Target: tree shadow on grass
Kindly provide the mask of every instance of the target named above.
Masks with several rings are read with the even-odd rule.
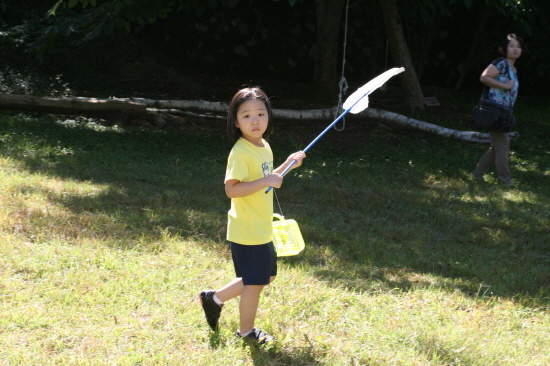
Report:
[[[170,131],[153,131],[130,128],[106,128],[85,120],[60,123],[51,118],[42,117],[37,119],[27,119],[10,125],[5,124],[0,128],[0,133],[7,137],[3,155],[24,163],[24,167],[32,174],[40,174],[61,178],[67,181],[89,182],[97,187],[87,193],[71,192],[57,193],[46,186],[23,184],[21,189],[28,194],[37,193],[47,197],[54,204],[61,208],[57,214],[35,210],[31,216],[38,221],[50,221],[50,234],[64,230],[71,236],[78,238],[87,237],[107,237],[115,233],[119,238],[110,244],[129,249],[144,237],[160,238],[168,233],[184,238],[201,237],[217,241],[223,235],[228,202],[223,190],[223,172],[225,168],[226,148],[231,144],[223,139]],[[44,233],[34,233],[44,227],[23,224],[19,232],[33,238],[44,237]],[[72,232],[69,224],[76,221],[80,222]]]
[[[443,141],[423,136],[413,144],[403,140],[390,144],[376,143],[377,151],[342,151],[346,159],[325,157],[320,166],[307,165],[311,173],[302,177],[300,190],[310,192],[317,200],[305,202],[297,189],[286,190],[287,210],[299,224],[306,242],[306,250],[296,258],[283,259],[291,265],[306,261],[313,269],[316,276],[329,283],[361,292],[372,292],[434,287],[460,292],[470,296],[480,296],[480,285],[486,294],[502,297],[530,299],[532,306],[548,306],[550,296],[550,255],[550,235],[548,231],[550,204],[547,190],[537,185],[514,191],[490,181],[481,183],[471,180],[468,169],[477,162],[482,153],[465,151],[458,160],[456,153],[459,143]],[[541,179],[535,169],[517,174],[536,182]],[[427,154],[437,149],[437,154]]]
[[[433,286],[454,289],[476,297],[480,283],[490,284],[493,295],[511,297],[521,294],[545,303],[540,294],[548,293],[550,236],[547,230],[549,204],[545,189],[528,192],[530,198],[517,200],[500,186],[485,184],[453,185],[453,181],[467,179],[468,163],[477,161],[478,153],[474,149],[456,161],[457,144],[423,137],[416,139],[414,146],[404,138],[379,142],[372,135],[369,142],[377,151],[342,146],[320,145],[301,169],[288,175],[279,196],[288,217],[298,221],[307,244],[307,250],[297,258],[283,259],[292,265],[305,260],[314,270],[316,276],[333,284],[363,292]],[[25,120],[2,125],[3,155],[22,162],[28,171],[103,186],[97,194],[61,193],[49,192],[47,187],[23,187],[28,193],[37,190],[68,212],[67,216],[52,217],[50,213],[30,212],[37,219],[66,230],[71,220],[89,219],[87,233],[74,229],[74,238],[93,237],[115,233],[121,238],[110,244],[124,248],[136,247],[143,236],[154,239],[169,233],[184,238],[202,238],[223,242],[229,201],[223,191],[223,173],[231,144],[224,138],[185,133],[181,131],[150,131],[134,129],[96,129],[75,122],[61,123],[48,118],[41,120]],[[280,139],[272,144],[280,157],[296,149]],[[46,224],[23,228],[30,239],[44,229]],[[438,154],[427,154],[440,142]]]
[[[237,338],[235,341],[237,345],[248,348],[254,365],[260,366],[267,365],[305,365],[312,366],[325,364],[318,361],[319,355],[314,349],[312,345],[305,347],[295,347],[288,349],[282,349],[280,344],[276,343],[269,345],[256,345]],[[227,347],[229,343],[227,338],[219,332],[211,332],[209,339],[210,348],[217,349]]]
[[[268,349],[252,346],[250,350],[251,357],[255,366],[276,365],[298,366],[302,365],[307,366],[323,365],[326,364],[316,360],[317,356],[313,350],[309,348],[292,349],[290,352],[285,350]]]

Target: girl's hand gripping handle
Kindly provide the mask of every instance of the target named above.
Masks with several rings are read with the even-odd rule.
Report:
[[[305,150],[293,154],[288,157],[286,162],[280,167],[276,169],[275,170],[276,174],[284,165],[288,165],[287,166],[280,174],[281,177],[285,177],[284,176],[288,171],[292,169],[294,165],[298,162],[298,163],[297,167],[301,165],[303,159],[306,155]],[[274,187],[269,187],[265,192],[266,194]]]
[[[294,160],[281,174],[282,177],[284,177],[284,176],[291,168],[296,162],[296,160]],[[266,194],[274,187],[269,187],[265,192]]]

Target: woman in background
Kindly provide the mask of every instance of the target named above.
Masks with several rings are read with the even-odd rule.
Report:
[[[503,105],[513,107],[517,97],[519,85],[515,63],[521,56],[525,46],[523,40],[515,34],[509,34],[499,45],[498,52],[504,56],[496,59],[481,73],[480,81],[486,86],[484,90],[487,100]],[[495,163],[499,181],[513,188],[514,186],[509,169],[509,137],[508,133],[502,132],[490,132],[491,138],[491,146],[485,153],[480,160],[477,166],[471,174],[475,178],[479,180],[483,180],[483,176]]]

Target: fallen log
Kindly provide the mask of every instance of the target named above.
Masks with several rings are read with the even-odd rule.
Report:
[[[184,100],[156,100],[141,98],[118,98],[117,100],[127,102],[135,102],[145,104],[148,108],[152,108],[162,110],[194,110],[226,114],[229,107],[227,103],[219,102],[214,102],[199,100],[194,101]],[[332,108],[322,109],[301,110],[273,109],[274,116],[279,118],[296,119],[318,119],[327,120],[333,118],[337,107]]]
[[[44,112],[68,114],[94,114],[98,115],[117,114],[122,114],[130,116],[143,116],[147,114],[147,108],[145,104],[131,101],[122,101],[114,99],[103,99],[75,97],[56,98],[48,97],[39,97],[27,95],[20,95],[0,93],[0,108]]]
[[[212,112],[227,113],[228,107],[228,103],[218,102],[212,102],[200,100],[191,101],[189,100],[155,100],[143,98],[134,98],[117,98],[112,100],[124,102],[133,102],[143,104],[147,106],[147,108],[164,109],[171,109],[186,110],[190,109],[195,110]]]
[[[435,134],[445,137],[458,139],[470,142],[490,143],[490,134],[481,132],[454,130],[404,116],[397,113],[371,108],[369,108],[356,115],[378,120],[392,127],[399,126],[405,128],[409,128],[416,129]],[[226,103],[202,101],[188,101],[182,100],[176,101],[143,99],[131,98],[123,100],[131,101],[135,101],[146,104],[150,108],[157,108],[170,107],[173,109],[195,109],[215,113],[219,112],[226,113],[228,108]],[[300,110],[273,109],[273,115],[278,118],[293,119],[328,120],[336,118],[336,107],[324,109]],[[519,138],[519,133],[515,132],[510,132],[510,139],[515,140]],[[220,118],[220,116],[212,115],[213,118]],[[200,115],[203,117],[209,117],[205,115]]]
[[[371,108],[369,108],[358,114],[363,116],[379,120],[383,122],[387,122],[390,126],[394,124],[407,128],[412,128],[439,135],[445,137],[458,139],[471,142],[491,143],[491,141],[489,133],[471,131],[463,131],[451,129],[411,118],[392,112]],[[511,140],[516,140],[520,137],[518,132],[511,132],[509,135]]]
[[[182,110],[186,115],[215,118],[225,118],[219,115],[201,115],[185,110],[196,110],[205,112],[226,114],[228,109],[227,103],[220,102],[177,100],[155,100],[143,98],[127,98],[105,99],[75,97],[61,98],[38,97],[25,95],[17,95],[0,93],[0,108],[50,112],[56,113],[77,114],[115,115],[117,120],[125,120],[127,116],[143,116],[154,113],[159,120],[158,113],[171,113]],[[411,118],[392,112],[369,108],[356,115],[377,120],[392,127],[398,126],[420,130],[445,137],[458,139],[470,142],[490,143],[490,137],[488,133],[454,130]],[[331,120],[335,118],[336,107],[331,108],[304,110],[272,109],[274,116],[278,118],[293,119]],[[511,140],[519,139],[519,133],[513,131],[510,135]]]

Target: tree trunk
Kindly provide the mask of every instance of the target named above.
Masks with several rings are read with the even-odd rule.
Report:
[[[0,108],[70,114],[97,115],[154,116],[156,124],[162,125],[166,122],[158,115],[162,113],[184,114],[200,118],[218,118],[223,119],[226,117],[213,114],[198,114],[187,110],[194,110],[225,115],[229,105],[219,102],[176,100],[155,100],[139,98],[100,99],[88,98],[45,98],[23,95],[0,94]],[[442,136],[473,142],[481,142],[486,143],[490,142],[490,135],[486,133],[453,130],[407,117],[396,113],[372,108],[368,108],[353,116],[360,116],[380,121],[392,127],[398,126],[420,130]],[[295,119],[333,120],[336,107],[323,109],[302,110],[273,109],[274,116],[278,118]],[[512,140],[517,139],[519,135],[516,131],[509,134]]]
[[[396,125],[401,127],[415,129],[445,137],[457,139],[472,142],[491,143],[490,133],[470,131],[464,131],[454,130],[411,118],[392,112],[370,108],[369,108],[359,114],[360,115],[365,116],[385,122],[391,127]],[[511,140],[517,140],[519,137],[519,133],[515,132],[511,132],[509,135]]]
[[[377,120],[382,122],[392,127],[398,127],[416,129],[446,137],[458,139],[470,142],[490,143],[491,139],[489,133],[453,130],[426,122],[414,119],[392,112],[372,108],[368,108],[354,116],[360,116]],[[128,99],[116,99],[120,101],[132,101],[144,104],[149,108],[166,108],[157,112],[170,113],[175,110],[189,109],[215,113],[226,113],[228,108],[227,103],[202,101],[172,100],[156,100],[137,98],[132,98]],[[333,120],[338,107],[332,107],[334,108],[302,110],[273,109],[274,117],[279,118],[305,120]],[[213,115],[199,115],[189,111],[184,113],[194,117],[209,118],[219,118],[219,116]],[[518,132],[511,132],[510,135],[511,140],[515,140],[519,138]]]
[[[385,26],[389,41],[391,52],[397,67],[405,67],[406,72],[399,76],[403,87],[407,95],[407,101],[412,110],[423,110],[425,106],[424,104],[423,95],[410,55],[404,36],[403,29],[397,6],[397,0],[380,0]]]
[[[396,127],[416,129],[446,137],[471,142],[490,143],[490,134],[478,132],[453,130],[426,122],[410,118],[396,113],[372,108],[368,108],[354,116],[359,116],[369,118],[380,121],[392,127]],[[202,101],[172,100],[156,100],[136,98],[129,99],[117,99],[121,101],[133,101],[145,104],[150,108],[168,108],[156,111],[163,113],[181,113],[181,109],[191,109],[205,112],[220,113],[226,113],[228,106],[226,103]],[[272,109],[274,117],[279,118],[305,120],[333,120],[337,107],[332,108],[304,110]],[[205,118],[225,118],[215,115],[201,115],[190,112],[184,112],[185,114],[196,117]],[[513,132],[509,134],[512,140],[516,140],[519,136],[518,132]]]
[[[482,13],[480,21],[478,22],[478,26],[476,34],[471,44],[470,50],[460,69],[460,74],[457,82],[454,88],[455,92],[459,90],[466,75],[471,68],[483,59],[490,44],[487,40],[487,36],[486,25],[491,12],[486,11]],[[481,75],[481,71],[480,69],[479,75]]]
[[[316,16],[317,24],[315,49],[314,76],[315,81],[318,87],[318,91],[323,96],[332,98],[336,98],[338,94],[338,83],[339,79],[337,75],[338,67],[337,67],[339,39],[339,34],[342,12],[347,0],[316,0]]]
[[[81,98],[79,97],[63,98],[38,97],[26,95],[19,95],[0,93],[0,108],[11,109],[19,109],[32,111],[71,114],[87,114],[104,115],[117,114],[121,116],[142,116],[147,114],[147,108],[145,104],[132,101],[126,101],[111,99]]]

